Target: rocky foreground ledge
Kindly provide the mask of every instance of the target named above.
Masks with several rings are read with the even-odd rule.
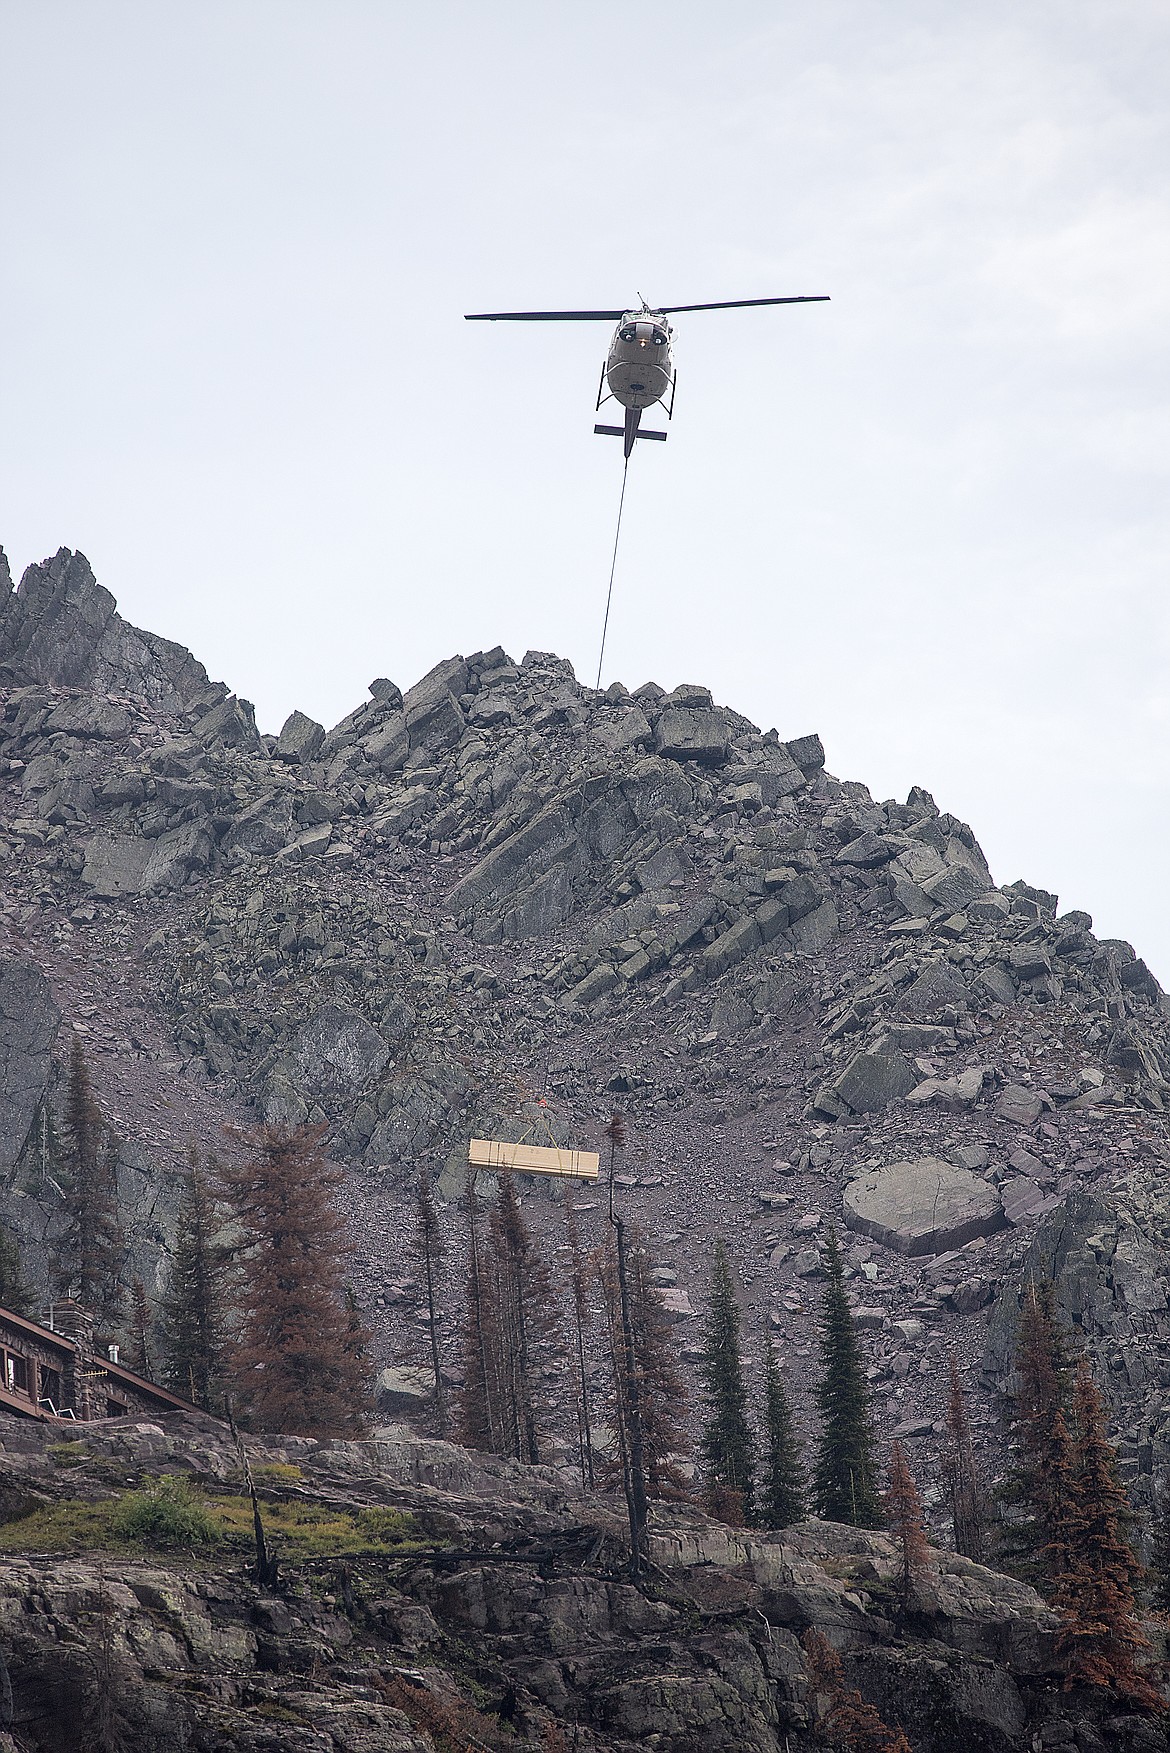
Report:
[[[92,1527],[132,1489],[168,1473],[185,1479],[203,1502],[241,1502],[238,1455],[222,1425],[178,1416],[165,1424],[97,1423],[73,1443],[18,1425],[0,1435],[0,1627],[14,1698],[7,1749],[62,1753],[98,1745],[139,1753],[173,1747],[339,1753],[426,1753],[429,1749],[660,1750],[664,1753],[811,1753],[818,1741],[799,1636],[814,1626],[844,1653],[847,1675],[892,1723],[906,1722],[915,1753],[1007,1753],[1015,1749],[1141,1750],[1165,1746],[1163,1728],[1112,1703],[1061,1693],[1055,1670],[1052,1614],[1031,1588],[947,1552],[934,1552],[920,1611],[905,1620],[896,1611],[894,1546],[886,1536],[811,1519],[774,1537],[729,1529],[682,1505],[655,1510],[648,1582],[637,1588],[626,1579],[619,1501],[577,1498],[563,1473],[487,1458],[389,1425],[364,1442],[249,1439],[255,1475],[281,1563],[275,1585],[256,1585],[245,1542],[174,1553],[107,1542],[104,1550],[34,1551],[38,1530]],[[371,1511],[394,1512],[395,1537],[324,1552],[296,1546],[297,1517],[368,1525]]]

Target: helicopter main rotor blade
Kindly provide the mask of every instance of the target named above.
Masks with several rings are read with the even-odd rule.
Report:
[[[627,313],[622,310],[587,310],[583,311],[534,311],[466,314],[464,320],[553,321],[618,321]]]
[[[763,298],[672,306],[659,307],[661,314],[672,314],[680,312],[741,308],[770,305],[793,304],[805,302],[830,302],[830,295],[801,295],[792,297]]]

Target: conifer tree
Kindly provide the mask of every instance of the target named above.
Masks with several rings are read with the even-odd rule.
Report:
[[[639,1226],[631,1225],[627,1235],[626,1266],[627,1296],[639,1405],[642,1456],[647,1497],[680,1498],[687,1494],[686,1482],[674,1459],[685,1454],[691,1446],[683,1425],[687,1408],[686,1388],[679,1372],[676,1343],[660,1298],[649,1277],[649,1251]],[[630,1409],[615,1245],[597,1251],[595,1267],[602,1291],[613,1385],[613,1419],[622,1467],[628,1466]]]
[[[676,1336],[667,1319],[662,1300],[650,1278],[651,1256],[645,1235],[639,1225],[632,1224],[629,1231],[628,1284],[630,1320],[639,1389],[642,1450],[648,1495],[657,1498],[677,1498],[687,1495],[687,1482],[675,1464],[675,1459],[686,1455],[692,1445],[684,1427],[688,1406],[687,1388],[680,1372]]]
[[[214,1241],[215,1215],[207,1172],[194,1149],[189,1152],[187,1178],[173,1245],[169,1283],[160,1308],[165,1365],[163,1375],[168,1386],[208,1412],[217,1409],[221,1401],[224,1354],[225,1257]]]
[[[350,1338],[345,1301],[342,1225],[331,1196],[344,1177],[323,1155],[324,1126],[284,1127],[266,1125],[238,1134],[245,1147],[245,1158],[220,1170],[221,1185],[247,1238],[247,1258],[236,1285],[235,1304],[240,1329],[231,1351],[231,1379],[252,1422],[259,1428],[310,1435],[352,1436],[364,1430],[368,1383]]]
[[[67,1228],[59,1250],[56,1276],[60,1288],[86,1306],[101,1324],[115,1318],[119,1302],[123,1243],[119,1219],[117,1175],[121,1145],[115,1133],[104,1124],[79,1037],[74,1036],[65,1096],[65,1165],[68,1177],[65,1205]]]
[[[501,1444],[499,1452],[532,1464],[539,1462],[539,1428],[542,1418],[537,1377],[537,1352],[548,1348],[555,1332],[555,1311],[548,1272],[523,1219],[512,1173],[506,1170],[498,1175],[499,1193],[489,1221],[492,1263],[495,1279],[496,1334],[499,1357]]]
[[[829,1230],[823,1259],[827,1276],[823,1302],[821,1336],[822,1377],[815,1394],[823,1423],[817,1445],[814,1473],[814,1497],[817,1514],[822,1518],[864,1527],[875,1527],[881,1524],[881,1510],[877,1495],[873,1437],[869,1417],[869,1400],[860,1353],[844,1282],[843,1265],[834,1229]]]
[[[949,1361],[949,1392],[947,1414],[947,1441],[943,1457],[943,1475],[949,1498],[955,1551],[977,1562],[984,1563],[986,1556],[986,1492],[975,1455],[960,1375],[953,1356]]]
[[[495,1374],[496,1341],[494,1330],[493,1286],[484,1253],[484,1245],[478,1222],[474,1178],[469,1172],[467,1182],[468,1247],[466,1277],[466,1298],[461,1340],[463,1371],[458,1397],[457,1422],[459,1441],[467,1448],[489,1452],[497,1446],[499,1423],[496,1411],[498,1396]]]
[[[445,1437],[447,1433],[447,1408],[440,1356],[438,1326],[437,1286],[444,1250],[442,1231],[435,1205],[429,1170],[424,1164],[419,1170],[416,1197],[416,1237],[426,1297],[428,1328],[434,1384],[434,1403],[439,1435]]]
[[[1061,1498],[1063,1525],[1056,1555],[1061,1565],[1052,1599],[1062,1618],[1056,1645],[1065,1662],[1066,1686],[1083,1683],[1112,1690],[1131,1703],[1148,1709],[1165,1710],[1165,1700],[1137,1666],[1138,1659],[1153,1652],[1138,1623],[1135,1586],[1141,1568],[1123,1532],[1132,1515],[1116,1470],[1116,1450],[1108,1440],[1104,1405],[1085,1358],[1078,1362],[1072,1405],[1073,1435],[1073,1475]]]
[[[774,1344],[769,1338],[766,1349],[765,1406],[766,1459],[758,1509],[758,1520],[763,1527],[775,1529],[786,1528],[803,1519],[805,1512],[804,1500],[805,1480],[792,1415],[779,1367]]]
[[[488,1222],[488,1237],[481,1236],[475,1214],[473,1189],[469,1182],[469,1234],[468,1297],[463,1336],[464,1374],[459,1403],[459,1431],[464,1444],[532,1463],[540,1460],[540,1434],[547,1417],[538,1371],[555,1346],[556,1315],[548,1272],[523,1219],[511,1172],[498,1173],[498,1195]]]
[[[615,1110],[605,1131],[609,1142],[609,1223],[613,1232],[617,1285],[617,1307],[621,1338],[619,1351],[614,1344],[618,1406],[624,1410],[619,1422],[623,1482],[630,1534],[630,1572],[635,1581],[641,1576],[645,1560],[645,1531],[648,1517],[647,1490],[642,1413],[642,1389],[630,1302],[625,1221],[615,1208],[615,1180],[616,1152],[625,1148],[626,1137],[624,1117]]]
[[[751,1519],[754,1508],[755,1458],[753,1436],[747,1420],[747,1397],[739,1345],[740,1317],[725,1240],[715,1239],[711,1285],[699,1372],[704,1390],[707,1415],[699,1446],[706,1479],[704,1497],[712,1512],[738,1524]]]
[[[136,1278],[131,1285],[131,1304],[126,1364],[131,1370],[148,1379],[153,1376],[151,1334],[153,1322],[145,1286],[142,1280]]]
[[[570,1184],[566,1181],[563,1190],[563,1210],[570,1257],[570,1284],[573,1318],[575,1382],[575,1408],[582,1489],[589,1492],[594,1488],[595,1476],[589,1386],[586,1362],[585,1331],[590,1319],[587,1264],[584,1253]]]
[[[1067,1368],[1064,1341],[1052,1311],[1051,1287],[1030,1283],[1021,1310],[1015,1353],[1016,1386],[1009,1443],[1015,1460],[1009,1477],[998,1493],[1001,1501],[1013,1514],[1001,1522],[998,1561],[1005,1569],[1042,1588],[1050,1587],[1063,1568],[1064,1500],[1072,1467],[1067,1411]]]
[[[36,1304],[34,1294],[24,1278],[18,1245],[6,1228],[0,1225],[0,1307],[28,1317],[34,1315]]]
[[[898,1548],[898,1566],[896,1582],[902,1611],[907,1612],[914,1603],[929,1563],[929,1555],[922,1504],[902,1444],[896,1441],[891,1445],[888,1486],[884,1496],[886,1522]]]

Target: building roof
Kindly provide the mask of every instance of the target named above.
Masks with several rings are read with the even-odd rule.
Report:
[[[192,1402],[108,1359],[95,1349],[93,1362],[104,1376],[133,1390],[139,1394],[164,1403],[166,1407],[208,1416]],[[16,1328],[43,1347],[60,1352],[62,1356],[79,1354],[80,1348],[70,1337],[17,1312],[0,1306],[0,1324]],[[0,1408],[18,1411],[27,1416],[30,1408],[28,1398],[11,1394],[0,1382]],[[52,1416],[33,1408],[33,1415],[40,1417]]]

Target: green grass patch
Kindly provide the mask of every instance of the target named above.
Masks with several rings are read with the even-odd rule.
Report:
[[[283,1501],[262,1504],[262,1515],[267,1539],[280,1553],[308,1557],[371,1551],[420,1550],[424,1545],[411,1518],[391,1509],[373,1508],[349,1511],[308,1503]],[[237,1548],[251,1548],[253,1537],[251,1500],[241,1497],[209,1500],[209,1507],[218,1519],[225,1537]]]
[[[111,1544],[110,1512],[114,1506],[108,1502],[91,1503],[75,1499],[67,1499],[38,1507],[29,1514],[0,1526],[0,1551],[72,1552],[108,1548]]]
[[[244,1496],[204,1494],[184,1476],[166,1476],[148,1482],[140,1489],[98,1502],[68,1499],[41,1506],[17,1520],[0,1525],[0,1551],[78,1552],[96,1550],[208,1554],[215,1550],[242,1556],[253,1551],[252,1503]],[[299,1501],[262,1504],[264,1527],[269,1544],[285,1559],[348,1554],[421,1551],[427,1546],[412,1518],[392,1509],[376,1507],[348,1511]]]
[[[129,1544],[146,1546],[154,1550],[191,1550],[213,1546],[221,1537],[221,1530],[204,1500],[196,1494],[187,1478],[180,1475],[165,1475],[148,1484],[144,1489],[125,1494],[114,1507],[110,1522],[113,1534]]]
[[[81,1465],[89,1456],[88,1446],[78,1439],[50,1444],[48,1448],[48,1455],[58,1467],[71,1467]]]
[[[300,1483],[304,1478],[303,1469],[298,1465],[286,1462],[260,1463],[252,1466],[251,1470],[254,1481],[259,1485],[265,1484]]]

